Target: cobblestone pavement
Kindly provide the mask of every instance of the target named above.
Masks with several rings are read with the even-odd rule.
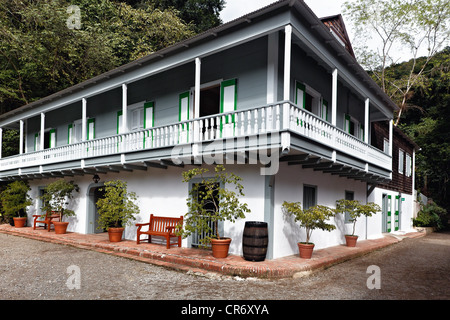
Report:
[[[450,300],[450,232],[442,232],[415,239],[407,238],[388,247],[311,274],[305,273],[303,277],[278,280],[266,280],[225,276],[209,273],[200,275],[193,272],[178,272],[149,264],[112,255],[4,234],[0,234],[0,300],[47,300],[51,299],[76,300],[117,300],[139,299],[198,300],[210,299],[253,300],[320,299],[333,300],[359,299],[378,300],[405,299]],[[380,285],[380,289],[368,289],[368,282],[370,286]]]

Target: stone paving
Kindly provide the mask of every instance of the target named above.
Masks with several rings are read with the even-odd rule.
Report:
[[[183,248],[173,247],[167,250],[165,245],[142,243],[137,246],[136,241],[126,240],[116,243],[109,242],[107,233],[93,234],[82,234],[71,232],[60,235],[52,231],[48,231],[41,228],[34,230],[30,227],[16,228],[3,223],[0,227],[0,232],[23,237],[107,253],[179,270],[198,272],[214,272],[229,275],[235,275],[243,277],[280,278],[286,278],[300,276],[305,272],[312,271],[323,268],[354,258],[396,243],[406,237],[411,238],[425,236],[423,232],[415,232],[399,235],[390,234],[378,239],[370,240],[358,240],[357,246],[353,248],[341,245],[315,250],[311,259],[302,259],[298,255],[294,255],[276,259],[257,262],[246,261],[243,257],[236,255],[231,255],[223,259],[215,259],[209,250],[190,248]]]

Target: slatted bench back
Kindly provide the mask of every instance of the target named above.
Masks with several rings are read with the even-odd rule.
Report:
[[[182,218],[167,217],[155,216],[151,213],[150,219],[150,223],[149,230],[156,232],[161,232],[163,233],[168,231],[166,227],[175,227],[179,224],[182,223]]]

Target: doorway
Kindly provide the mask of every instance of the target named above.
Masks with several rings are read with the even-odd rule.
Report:
[[[106,230],[98,229],[98,217],[99,217],[97,208],[96,203],[99,199],[103,198],[105,193],[104,188],[104,183],[93,183],[89,185],[87,193],[87,234],[93,234],[106,232]]]
[[[207,224],[211,230],[207,230],[197,231],[192,234],[190,238],[190,246],[196,248],[201,246],[201,240],[208,236],[211,236],[215,234],[217,230],[216,231],[215,224],[207,217],[204,219],[208,219]],[[199,194],[206,192],[206,188],[203,184],[199,183],[194,183],[190,184],[190,191],[194,185],[197,189]],[[205,201],[203,208],[207,210],[214,210],[214,204],[210,201]],[[223,223],[219,220],[218,226],[219,230],[219,234],[223,236]],[[218,192],[214,192],[213,197],[218,201]]]

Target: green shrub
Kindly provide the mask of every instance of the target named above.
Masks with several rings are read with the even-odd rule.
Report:
[[[432,201],[431,200],[428,204],[424,205],[422,209],[418,213],[417,217],[413,219],[413,227],[432,227],[439,230],[444,228],[444,219],[447,213],[447,211]]]

